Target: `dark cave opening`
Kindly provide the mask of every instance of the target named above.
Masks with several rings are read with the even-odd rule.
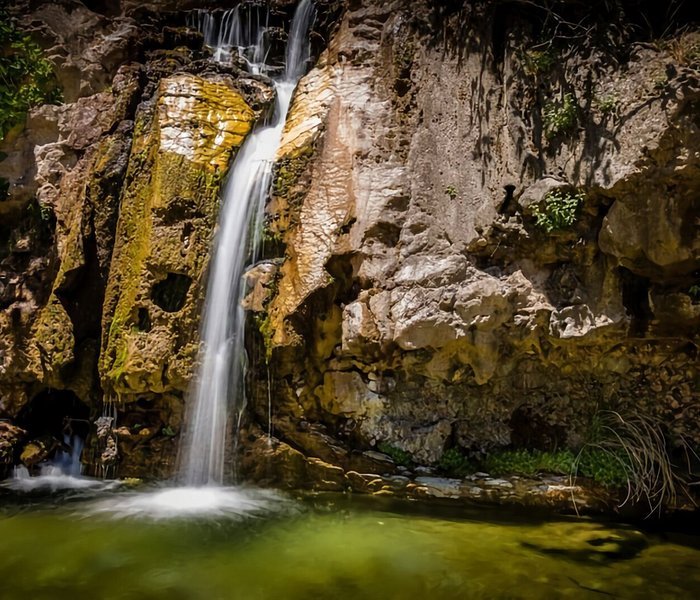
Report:
[[[175,273],[168,273],[166,278],[155,284],[152,289],[151,296],[153,302],[166,312],[176,312],[182,309],[185,304],[188,291],[192,282],[191,276]]]
[[[44,436],[51,436],[61,441],[65,434],[76,435],[84,440],[87,436],[90,428],[89,418],[90,414],[90,408],[71,391],[67,390],[59,390],[48,388],[38,393],[20,412],[17,418],[17,424],[27,431],[29,439],[38,438]]]
[[[83,238],[84,264],[77,268],[66,273],[64,280],[56,290],[56,295],[70,317],[76,342],[76,346],[86,339],[100,340],[102,308],[106,283],[100,270],[97,251],[97,242],[94,232]]]
[[[623,305],[631,319],[629,335],[633,337],[643,337],[646,333],[648,329],[650,320],[654,317],[651,309],[649,297],[650,282],[648,278],[637,275],[624,267],[620,267],[619,271],[621,279],[622,291],[622,299]]]

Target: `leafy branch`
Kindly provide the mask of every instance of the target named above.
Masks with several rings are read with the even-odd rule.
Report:
[[[29,36],[20,31],[4,10],[0,8],[0,142],[11,128],[21,122],[28,110],[43,103],[54,103],[61,100],[61,92],[56,81],[51,62],[45,58],[43,51]]]

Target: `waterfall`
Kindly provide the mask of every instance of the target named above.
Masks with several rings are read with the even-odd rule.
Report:
[[[56,455],[53,461],[52,469],[58,469],[59,473],[75,477],[80,477],[82,470],[82,466],[80,459],[83,447],[83,440],[77,435],[71,435],[67,433],[64,436],[64,446],[69,450],[60,450]],[[53,470],[46,473],[49,474],[55,474]],[[44,468],[42,468],[42,474],[44,474]]]
[[[63,449],[57,450],[52,460],[39,465],[39,475],[32,475],[24,465],[16,465],[12,478],[3,482],[1,486],[21,493],[45,492],[52,493],[61,490],[110,489],[117,486],[116,482],[105,482],[81,476],[82,466],[80,460],[83,444],[83,439],[77,435],[65,433],[63,437]]]
[[[244,341],[244,314],[240,304],[244,290],[241,281],[246,262],[252,253],[255,261],[256,232],[260,229],[260,221],[271,183],[272,168],[295,86],[304,72],[309,55],[308,34],[316,14],[311,0],[302,0],[296,10],[289,33],[284,74],[272,76],[272,82],[276,90],[276,103],[272,116],[251,133],[237,154],[222,193],[218,230],[216,234],[202,320],[199,365],[190,396],[188,423],[181,450],[180,477],[186,486],[219,485],[223,484],[226,435],[230,416],[237,424],[245,405],[244,379],[246,356]],[[267,73],[266,24],[256,9],[254,19],[237,8],[224,13],[221,23],[217,24],[211,15],[197,13],[196,24],[204,34],[206,43],[214,48],[214,60],[226,60],[234,50],[246,60],[252,73]]]

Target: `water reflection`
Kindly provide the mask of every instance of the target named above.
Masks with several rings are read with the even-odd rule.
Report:
[[[205,518],[154,519],[137,511],[115,525],[115,506],[138,506],[148,494],[114,493],[96,501],[75,502],[63,507],[38,506],[0,519],[0,576],[3,582],[2,598],[208,599],[218,598],[306,600],[312,598],[356,599],[465,598],[597,598],[602,595],[618,598],[693,598],[700,594],[700,550],[671,535],[657,535],[629,526],[582,519],[530,520],[512,513],[471,509],[460,516],[455,508],[445,512],[435,505],[384,503],[344,496],[299,497],[293,502],[265,492],[238,489],[230,497],[231,514],[214,513]],[[195,494],[188,500],[200,510],[205,500]],[[168,506],[173,498],[164,491],[157,503]],[[94,510],[101,503],[110,510]]]

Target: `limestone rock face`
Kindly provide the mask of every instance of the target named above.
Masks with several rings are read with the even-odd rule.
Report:
[[[321,0],[312,46],[323,51],[296,90],[276,161],[266,220],[264,260],[248,269],[249,411],[242,447],[245,470],[254,477],[340,490],[386,491],[402,488],[409,495],[481,497],[487,489],[433,476],[450,449],[477,458],[499,448],[578,448],[589,438],[600,409],[648,416],[674,442],[699,443],[698,351],[700,325],[700,169],[698,33],[690,30],[653,45],[624,20],[604,23],[615,43],[599,47],[596,36],[556,38],[546,53],[537,45],[542,24],[533,7],[493,1],[452,3],[358,0]],[[264,76],[249,76],[233,65],[211,65],[196,33],[183,27],[187,10],[214,5],[206,0],[159,0],[113,3],[12,0],[10,12],[53,60],[65,103],[31,109],[24,125],[0,143],[0,238],[0,433],[0,467],[14,456],[22,439],[35,439],[30,408],[47,389],[101,417],[85,453],[97,472],[144,477],[171,474],[174,467],[186,391],[196,362],[203,286],[224,170],[257,120],[265,115],[275,94]],[[291,13],[294,2],[274,0],[275,19]],[[561,10],[587,11],[580,3],[561,3]]]
[[[561,47],[552,63],[538,63],[532,24],[491,3],[458,10],[427,3],[362,1],[349,5],[326,50],[297,90],[277,161],[273,194],[268,206],[268,231],[282,246],[274,296],[265,300],[266,318],[257,317],[272,372],[273,432],[303,454],[349,469],[359,453],[390,447],[422,465],[435,465],[450,447],[475,456],[503,447],[576,448],[588,438],[597,411],[606,408],[650,415],[671,435],[700,441],[697,382],[700,154],[697,115],[700,81],[697,62],[681,53],[624,40],[630,49],[623,66],[603,48]],[[254,419],[266,424],[268,380],[256,381]],[[558,203],[572,206],[568,225],[554,224]],[[685,33],[676,40],[677,47],[692,48],[698,33]],[[318,449],[321,435],[335,446],[332,453]],[[567,110],[573,126],[560,127]]]
[[[46,387],[73,392],[88,405],[102,400],[94,378],[99,349],[101,303],[110,266],[121,184],[129,157],[133,109],[142,91],[141,66],[118,69],[133,49],[128,47],[136,33],[135,24],[123,30],[80,5],[71,10],[65,3],[38,3],[31,7],[16,5],[11,8],[35,39],[45,47],[63,87],[65,101],[61,106],[44,105],[30,111],[23,130],[2,140],[3,159],[0,163],[0,175],[7,184],[8,197],[1,203],[3,248],[0,254],[0,402],[3,415],[17,416],[32,397]],[[102,74],[94,86],[70,85],[60,77],[70,76],[66,61],[93,60]],[[103,42],[121,50],[113,63],[103,54],[86,52],[84,28],[90,26],[98,39],[107,28]],[[78,77],[90,77],[91,68],[75,71]],[[7,226],[11,243],[5,248]],[[113,76],[113,88],[105,89]],[[85,57],[73,55],[85,51]]]
[[[197,350],[197,331],[201,306],[199,296],[210,243],[210,235],[216,217],[221,180],[231,155],[240,145],[251,128],[255,114],[238,92],[223,81],[209,80],[189,74],[179,74],[161,80],[153,100],[137,114],[135,135],[121,205],[110,277],[105,299],[103,351],[100,366],[104,389],[119,396],[145,393],[184,392],[190,379]]]

